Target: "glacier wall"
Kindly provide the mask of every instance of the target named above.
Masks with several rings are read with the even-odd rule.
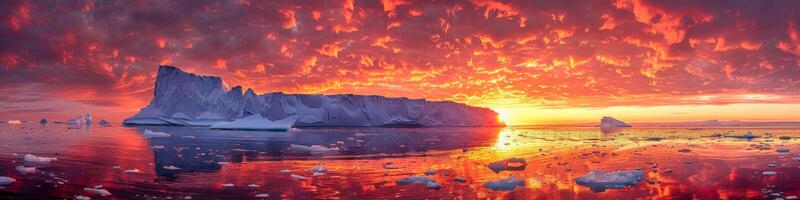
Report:
[[[173,66],[159,66],[155,86],[154,97],[148,105],[135,115],[122,122],[127,125],[167,125],[190,126],[208,126],[221,122],[231,121],[253,115],[260,115],[264,118],[274,121],[297,115],[294,127],[379,126],[421,127],[438,126],[505,126],[497,119],[498,114],[490,109],[470,106],[464,104],[447,101],[427,101],[423,99],[393,98],[371,95],[357,95],[345,94],[333,95],[269,93],[258,95],[250,89],[243,92],[239,85],[228,90],[224,87],[221,78],[212,76],[202,76],[185,72]]]

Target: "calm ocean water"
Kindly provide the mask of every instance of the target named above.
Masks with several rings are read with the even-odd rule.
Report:
[[[237,131],[220,131],[194,127],[141,126],[129,127],[115,125],[78,127],[61,124],[32,124],[12,125],[2,124],[0,128],[0,176],[12,177],[16,182],[0,187],[0,199],[72,199],[79,195],[99,199],[419,199],[482,199],[486,198],[527,199],[625,199],[648,198],[677,199],[770,199],[800,195],[800,161],[796,161],[800,129],[794,127],[774,128],[632,128],[605,132],[593,127],[568,128],[562,127],[450,128],[325,128],[299,129],[288,132]],[[629,187],[596,191],[576,183],[575,179],[593,170],[628,170],[639,169],[644,172],[643,180]],[[527,165],[520,169],[496,173],[487,167],[489,163],[514,157],[526,159]],[[436,170],[428,176],[441,185],[441,189],[427,189],[425,184],[400,185],[395,181],[415,175],[424,176],[425,170]],[[511,175],[523,180],[523,185],[510,191],[496,191],[483,186],[487,182],[507,178]],[[25,162],[24,157],[28,154],[39,157],[53,157],[57,159],[46,163]],[[143,137],[146,130],[171,134],[170,137]],[[749,131],[758,137],[751,139],[732,137],[745,134]],[[101,196],[92,189],[104,189],[112,195]],[[311,169],[315,168],[325,168],[325,174]],[[454,181],[457,176],[465,181]]]

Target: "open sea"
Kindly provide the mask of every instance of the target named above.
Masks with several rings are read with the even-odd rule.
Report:
[[[95,199],[763,199],[790,198],[800,195],[800,160],[800,127],[636,128],[601,130],[596,127],[548,127],[360,128],[305,128],[282,132],[211,130],[201,127],[140,126],[75,126],[60,124],[27,123],[16,125],[0,124],[0,176],[14,178],[14,182],[0,187],[0,199],[68,199],[88,197]],[[597,189],[578,184],[575,180],[593,170],[616,171],[643,171],[641,180],[629,186]],[[509,190],[494,190],[485,184],[511,176],[523,181]],[[438,189],[425,188],[428,184],[402,184],[397,181],[411,176],[424,176],[439,185]],[[487,165],[510,158],[520,158],[526,161],[509,163],[510,170],[495,172]],[[169,137],[146,137],[145,132],[164,132]],[[754,137],[740,137],[751,131]]]

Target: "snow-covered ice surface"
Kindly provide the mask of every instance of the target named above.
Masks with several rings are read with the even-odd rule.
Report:
[[[474,107],[463,104],[445,101],[437,102],[418,99],[396,98],[344,94],[340,95],[295,94],[271,93],[258,95],[251,89],[244,90],[238,86],[227,90],[219,77],[195,75],[170,66],[160,66],[157,73],[154,96],[149,105],[122,123],[129,125],[169,125],[192,126],[211,126],[217,124],[217,128],[234,129],[240,127],[247,129],[261,129],[274,127],[267,122],[284,119],[293,115],[297,116],[294,127],[357,126],[393,126],[408,127],[431,126],[496,126],[503,125],[497,119],[498,114],[490,109]],[[253,124],[254,120],[248,118],[242,122],[242,118],[256,115],[268,120],[262,120],[266,125]],[[219,122],[231,122],[223,124]]]
[[[754,128],[740,127],[692,129],[630,127],[616,133],[602,134],[594,127],[475,127],[385,128],[376,127],[294,128],[288,132],[220,130],[189,126],[85,126],[75,129],[65,124],[49,123],[45,126],[30,122],[17,125],[0,124],[0,175],[17,180],[0,188],[0,196],[15,199],[73,199],[78,196],[102,199],[255,199],[510,199],[761,199],[765,196],[787,198],[800,195],[800,159],[796,153],[800,145],[800,128]],[[597,171],[630,173],[636,179],[634,168],[643,172],[638,183],[619,181],[620,187],[596,177],[582,185],[576,180]],[[146,130],[170,134],[170,137],[142,137]],[[50,160],[49,164],[26,162],[24,157],[29,154],[29,160]],[[749,139],[730,137],[746,135],[750,131],[754,137]],[[598,185],[605,191],[593,190],[590,184]],[[99,188],[112,194],[103,197]],[[255,196],[259,194],[269,194],[268,198]]]

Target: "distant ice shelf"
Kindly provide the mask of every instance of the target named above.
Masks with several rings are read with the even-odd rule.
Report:
[[[159,66],[155,86],[154,97],[148,105],[135,115],[123,121],[124,125],[162,125],[185,126],[207,126],[216,129],[288,130],[292,127],[424,127],[449,126],[505,126],[498,119],[498,114],[490,109],[471,106],[464,104],[447,101],[427,101],[423,99],[389,98],[383,96],[342,94],[337,95],[269,93],[258,95],[251,89],[244,91],[240,85],[227,90],[219,77],[197,75],[185,72],[173,66]]]

